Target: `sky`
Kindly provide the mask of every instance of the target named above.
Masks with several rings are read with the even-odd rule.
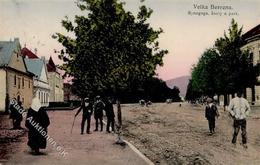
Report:
[[[196,64],[199,58],[204,51],[213,46],[215,40],[223,35],[230,25],[232,17],[238,22],[239,26],[243,26],[243,33],[260,24],[260,0],[167,0],[146,0],[143,4],[152,9],[153,13],[149,21],[152,27],[156,29],[161,28],[165,31],[160,36],[159,41],[161,49],[166,49],[170,52],[164,58],[164,65],[157,68],[158,77],[167,80],[186,75],[190,75],[192,65]],[[61,63],[53,49],[59,50],[61,46],[58,42],[50,37],[57,32],[67,33],[61,26],[61,21],[67,15],[71,21],[75,15],[84,15],[75,5],[75,0],[0,0],[0,41],[7,41],[12,40],[16,37],[20,38],[21,47],[25,46],[33,51],[37,48],[37,56],[46,56],[47,60],[51,55],[57,64]],[[140,0],[124,0],[125,4],[125,9],[130,11],[134,14],[136,14],[140,5]],[[225,8],[215,9],[210,8],[212,6],[229,6]],[[212,14],[212,12],[217,13],[219,14]],[[206,13],[209,15],[201,15]]]

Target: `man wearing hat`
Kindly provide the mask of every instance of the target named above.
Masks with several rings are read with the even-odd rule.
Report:
[[[101,127],[100,131],[103,131],[103,112],[105,109],[105,105],[103,101],[101,100],[100,96],[96,96],[96,101],[94,105],[94,117],[96,121],[96,129],[93,131],[98,131],[98,120],[100,123]]]
[[[89,134],[90,134],[90,127],[91,117],[93,110],[93,105],[89,100],[89,98],[85,98],[82,102],[82,104],[80,108],[75,115],[75,117],[79,114],[82,109],[83,111],[82,117],[81,128],[81,134],[83,134],[84,130],[84,128],[86,120],[87,120],[87,126],[86,133]]]
[[[213,99],[209,98],[207,98],[207,104],[205,110],[205,116],[208,121],[209,129],[211,135],[215,133],[215,118],[219,116],[218,110],[215,104],[213,104]]]

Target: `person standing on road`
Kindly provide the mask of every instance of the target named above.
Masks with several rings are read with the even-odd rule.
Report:
[[[10,102],[9,98],[9,94],[7,92],[5,100],[5,114],[9,114],[9,106]]]
[[[100,131],[103,131],[103,110],[105,110],[105,105],[103,101],[101,100],[100,96],[96,96],[96,102],[94,104],[94,116],[96,123],[96,129],[93,131],[98,131],[98,120],[100,123],[101,127]]]
[[[211,98],[207,98],[207,104],[205,110],[205,116],[208,121],[209,129],[211,135],[215,133],[215,118],[219,116],[218,110],[216,105],[214,104],[212,99]]]
[[[17,116],[14,124],[15,126],[15,128],[20,129],[22,129],[21,124],[23,117],[21,113],[20,114],[16,108],[16,116]],[[22,108],[23,110],[22,103],[21,101],[18,101],[18,104],[21,110]]]
[[[39,155],[40,153],[39,149],[45,149],[47,144],[47,139],[46,141],[45,135],[47,135],[47,127],[49,126],[50,122],[48,115],[46,111],[42,106],[41,108],[41,104],[38,98],[39,97],[34,97],[32,101],[31,107],[29,108],[26,119],[25,126],[29,129],[28,134],[28,141],[27,145],[34,151],[36,155]]]
[[[18,129],[17,124],[19,119],[20,120],[21,120],[20,117],[18,110],[16,109],[14,104],[10,104],[9,108],[10,110],[9,120],[10,119],[12,119],[13,128],[11,129]],[[14,102],[17,102],[16,98],[13,98]],[[18,102],[20,102],[19,100]]]
[[[86,132],[87,134],[91,134],[90,131],[91,116],[93,111],[93,106],[92,102],[90,102],[89,98],[85,98],[82,102],[82,105],[81,106],[75,115],[75,117],[79,114],[82,109],[83,111],[82,117],[81,128],[81,134],[83,134],[84,130],[84,128],[86,120],[87,120],[87,127]]]
[[[112,131],[115,132],[114,126],[115,120],[115,116],[113,108],[112,99],[110,98],[109,97],[106,101],[105,106],[105,110],[107,118],[107,125],[106,130],[109,134],[110,132],[110,126],[112,127]]]
[[[249,115],[250,110],[251,111],[248,101],[242,97],[242,93],[243,92],[239,91],[237,92],[237,96],[231,100],[229,106],[228,105],[228,110],[230,114],[234,121],[233,125],[234,129],[233,137],[232,140],[232,144],[236,145],[237,136],[239,132],[239,131],[241,127],[242,134],[241,132],[242,139],[242,143],[244,148],[247,148],[247,142],[246,121],[246,117],[250,116]]]

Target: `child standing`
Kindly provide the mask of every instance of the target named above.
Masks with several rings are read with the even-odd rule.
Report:
[[[219,116],[218,110],[216,105],[214,103],[213,105],[213,100],[211,98],[207,98],[207,104],[205,110],[205,116],[208,121],[209,128],[210,134],[214,134],[215,132],[215,118]]]

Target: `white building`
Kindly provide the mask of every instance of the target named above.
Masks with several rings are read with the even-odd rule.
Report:
[[[248,50],[254,66],[260,68],[260,24],[258,25],[247,32],[243,35],[243,38],[246,42],[246,44],[240,49],[244,50]],[[257,79],[257,83],[251,88],[247,88],[246,91],[246,97],[249,102],[256,105],[260,105],[260,71],[258,68],[259,72]]]
[[[50,87],[50,102],[64,102],[64,95],[63,80],[62,76],[58,69],[54,63],[51,57],[47,63],[48,76]]]
[[[32,58],[32,54],[33,54],[31,51],[28,53],[29,50],[27,48],[23,48],[23,51],[25,57],[24,59],[26,66],[29,71],[35,75],[33,78],[33,85],[34,91],[39,99],[42,105],[43,106],[47,106],[49,105],[50,95],[50,88],[48,80],[47,69],[44,58],[42,59],[36,58]],[[24,50],[27,49],[27,53],[24,53],[25,52]],[[34,55],[37,57],[35,54]],[[30,52],[30,56],[29,54]]]

